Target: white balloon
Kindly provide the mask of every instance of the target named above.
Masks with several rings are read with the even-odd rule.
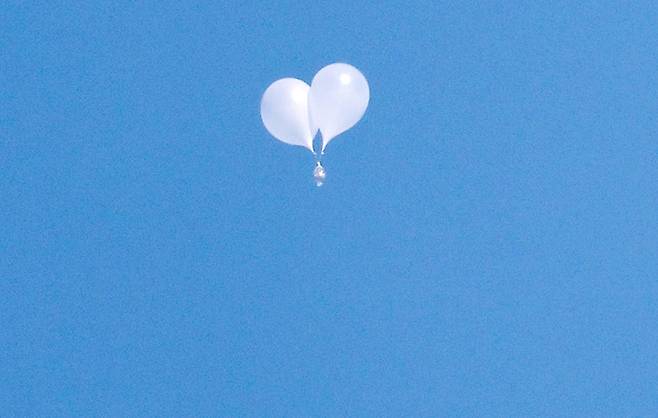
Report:
[[[317,132],[317,128],[312,128],[309,119],[308,100],[309,86],[303,81],[293,78],[286,78],[275,81],[267,88],[261,100],[261,118],[267,130],[276,138],[284,143],[306,147],[313,153],[313,138]]]
[[[341,63],[335,63],[322,68],[314,77],[312,81],[309,96],[311,123],[321,131],[323,140],[322,151],[333,138],[354,126],[362,117],[368,105],[369,99],[369,86],[363,74],[353,66]]]

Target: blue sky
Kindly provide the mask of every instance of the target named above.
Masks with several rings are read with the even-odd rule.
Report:
[[[9,2],[0,13],[0,370],[0,409],[9,416],[653,416],[658,410],[658,147],[658,28],[658,8],[652,1],[620,5],[592,2],[525,5],[507,2],[389,2],[379,5],[350,1],[298,2],[175,3]],[[318,69],[337,60],[357,66],[369,80],[372,100],[363,121],[327,146],[327,185],[317,190],[312,181],[313,159],[308,151],[276,142],[263,128],[259,114],[260,95],[273,80],[291,75],[309,81]]]

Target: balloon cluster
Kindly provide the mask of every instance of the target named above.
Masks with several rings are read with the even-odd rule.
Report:
[[[267,130],[277,139],[287,144],[301,146],[310,150],[318,159],[314,175],[318,187],[323,183],[326,173],[319,161],[319,157],[313,147],[313,140],[318,130],[321,132],[322,140],[320,155],[322,155],[328,143],[337,136],[354,126],[362,117],[368,105],[369,99],[369,86],[363,74],[353,66],[342,63],[335,63],[322,68],[314,77],[310,86],[302,80],[291,78],[284,78],[276,81],[267,88],[261,100],[261,118]]]

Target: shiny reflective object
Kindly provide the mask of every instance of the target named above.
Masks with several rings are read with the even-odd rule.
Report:
[[[326,178],[326,172],[324,168],[318,160],[317,162],[313,174],[316,184],[317,187],[321,187],[323,185]]]
[[[285,78],[276,81],[268,87],[262,97],[260,110],[263,123],[268,131],[276,138],[285,143],[305,147],[314,153],[312,143],[318,128],[312,128],[309,120],[308,97],[310,87],[303,81],[292,78]]]
[[[327,144],[338,135],[353,127],[362,117],[365,112],[369,102],[369,87],[367,81],[361,72],[351,65],[340,63],[335,63],[322,68],[315,76],[312,81],[308,100],[310,112],[311,124],[319,129],[322,135],[322,152],[326,148]]]

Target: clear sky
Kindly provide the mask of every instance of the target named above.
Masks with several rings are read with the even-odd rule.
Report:
[[[174,2],[4,2],[0,16],[0,409],[6,416],[612,416],[655,416],[658,408],[658,7],[652,1],[634,3],[553,1],[541,6],[516,2],[334,2]],[[276,141],[261,126],[259,98],[270,82],[289,75],[309,81],[318,69],[337,60],[357,66],[369,80],[372,100],[363,121],[327,146],[327,182],[320,190],[313,185],[311,153]]]

